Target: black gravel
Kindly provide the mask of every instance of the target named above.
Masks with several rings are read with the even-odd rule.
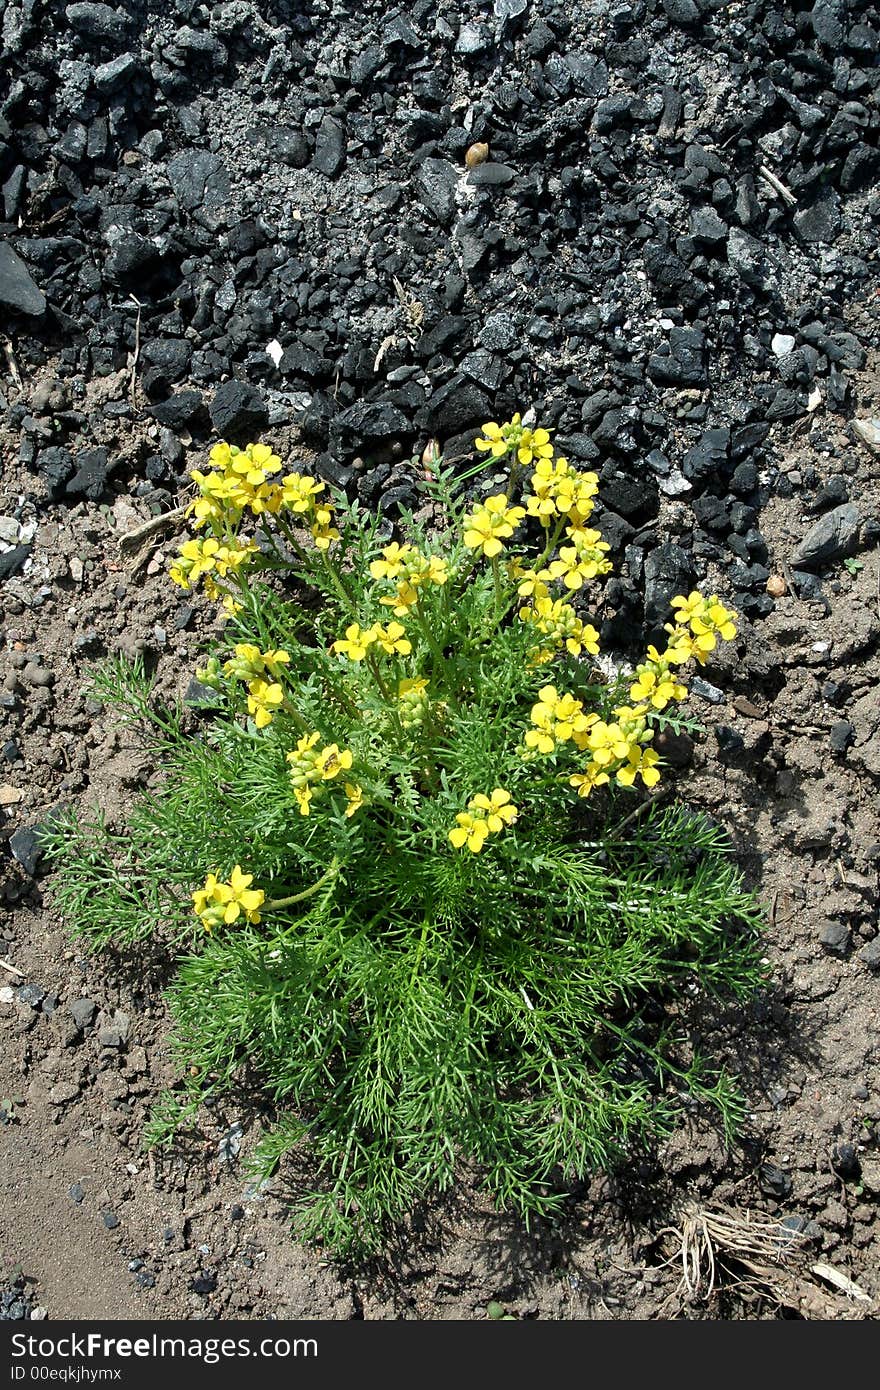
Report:
[[[722,564],[733,601],[751,617],[771,611],[760,514],[773,494],[799,488],[819,519],[793,562],[807,572],[855,553],[871,519],[829,477],[791,481],[778,467],[786,438],[820,408],[822,420],[853,416],[852,379],[880,338],[878,327],[853,331],[854,313],[877,289],[880,9],[860,0],[825,0],[797,9],[765,0],[612,0],[587,7],[572,0],[417,0],[405,7],[315,0],[309,5],[102,3],[9,0],[2,10],[0,304],[18,362],[30,378],[51,365],[61,398],[14,403],[9,413],[39,498],[103,501],[125,487],[162,501],[182,478],[181,435],[202,446],[221,435],[240,440],[296,424],[319,455],[319,471],[392,515],[413,496],[406,460],[436,435],[450,457],[464,452],[477,425],[532,406],[574,460],[599,469],[605,528],[626,575],[612,592],[618,633],[662,620],[669,593]],[[121,469],[96,437],[87,384],[117,374],[119,387],[101,407],[102,422],[154,423]],[[650,525],[667,498],[692,510],[692,527],[673,544]],[[490,157],[468,171],[464,153],[481,142]],[[11,573],[26,556],[0,557]]]

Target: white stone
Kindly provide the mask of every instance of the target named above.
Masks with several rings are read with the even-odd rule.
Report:
[[[880,419],[876,418],[853,420],[853,429],[862,441],[872,449],[880,450]]]
[[[796,339],[791,335],[776,333],[771,342],[771,350],[777,358],[782,358],[790,354],[795,348]]]
[[[0,516],[0,541],[15,545],[18,542],[20,533],[20,524],[15,518],[4,516]]]

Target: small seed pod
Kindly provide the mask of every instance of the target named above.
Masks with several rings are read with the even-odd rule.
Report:
[[[489,154],[489,146],[485,143],[475,143],[468,148],[465,155],[465,161],[466,165],[470,170],[487,161]]]
[[[787,590],[787,586],[783,577],[778,575],[771,575],[766,584],[766,592],[774,598],[783,596]]]
[[[428,442],[423,451],[421,457],[421,463],[422,467],[428,476],[432,474],[433,466],[441,456],[440,444],[438,439],[432,438]]]

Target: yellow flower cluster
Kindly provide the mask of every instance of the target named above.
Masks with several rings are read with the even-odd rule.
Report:
[[[256,645],[243,643],[235,645],[234,656],[224,664],[223,671],[226,676],[246,682],[248,687],[248,712],[253,716],[257,728],[265,728],[284,702],[284,691],[279,679],[283,673],[283,668],[290,664],[290,655],[284,650],[270,650],[264,653]]]
[[[661,653],[651,644],[647,651],[647,660],[636,667],[634,683],[630,686],[629,697],[638,703],[647,702],[657,711],[661,711],[672,701],[683,701],[687,695],[686,687],[680,682],[672,668],[687,659],[682,647],[671,646]]]
[[[594,498],[598,491],[598,476],[593,472],[581,472],[575,469],[562,457],[544,456],[537,461],[531,480],[532,492],[524,498],[528,514],[538,518],[543,526],[548,526],[552,520],[564,517],[573,531],[579,529],[590,517],[594,509]]]
[[[653,737],[653,732],[647,728],[648,707],[620,707],[614,711],[612,722],[602,721],[596,713],[584,713],[582,702],[567,693],[560,694],[554,685],[548,685],[539,690],[539,700],[532,708],[530,717],[533,727],[526,731],[523,744],[533,754],[551,755],[559,745],[571,742],[576,748],[589,754],[589,762],[584,772],[575,774],[568,780],[584,797],[596,786],[608,783],[612,774],[621,785],[631,786],[637,774],[650,787],[660,778],[655,766],[658,756],[654,750],[644,747]]]
[[[653,737],[653,731],[646,727],[647,706],[632,707],[624,706],[614,709],[612,722],[599,719],[594,715],[589,716],[590,726],[580,746],[591,755],[585,771],[571,775],[569,781],[581,797],[587,797],[594,787],[607,784],[613,775],[619,785],[632,786],[638,775],[647,787],[655,785],[661,776],[657,767],[659,756],[655,750],[645,746]]]
[[[169,570],[170,578],[185,591],[193,590],[201,579],[208,598],[215,600],[220,596],[215,577],[224,578],[230,573],[235,573],[250,561],[257,552],[257,546],[252,542],[240,543],[234,539],[223,544],[214,537],[186,541],[182,544],[180,553]]]
[[[351,768],[353,756],[350,750],[340,750],[337,743],[318,748],[322,736],[317,732],[301,736],[295,750],[286,754],[294,796],[302,816],[310,815],[312,800],[323,790],[323,784],[338,777],[340,773]],[[345,813],[348,818],[363,804],[363,793],[360,787],[351,783],[345,783],[345,791],[348,804]]]
[[[554,685],[547,685],[539,690],[539,700],[532,708],[530,717],[534,727],[526,732],[524,741],[527,748],[533,749],[542,754],[551,754],[558,743],[574,741],[578,747],[584,747],[590,724],[596,720],[596,715],[584,715],[582,703],[569,694],[560,695]]]
[[[735,619],[738,614],[725,608],[716,595],[706,598],[697,591],[693,591],[686,597],[678,596],[672,599],[671,605],[676,611],[673,624],[666,624],[665,629],[671,638],[666,657],[682,663],[692,657],[703,665],[709,653],[716,648],[718,636],[723,640],[731,640],[736,634]],[[670,658],[671,652],[676,654]]]
[[[258,516],[265,512],[276,516],[284,510],[307,517],[315,544],[320,549],[326,549],[340,535],[333,525],[333,508],[319,497],[326,485],[307,475],[291,473],[278,478],[282,465],[281,458],[266,445],[249,443],[243,450],[221,441],[211,449],[209,456],[213,469],[206,473],[195,470],[190,474],[200,493],[187,509],[197,527],[208,524],[218,533],[226,526],[237,526],[246,509]]]
[[[379,601],[383,605],[391,607],[396,617],[404,617],[411,606],[417,602],[419,588],[425,584],[444,585],[450,579],[447,560],[432,554],[424,555],[414,546],[407,544],[402,546],[395,542],[383,549],[382,558],[372,561],[369,567],[373,579],[394,581],[396,588],[395,595],[381,597]]]
[[[248,923],[256,924],[261,920],[259,910],[265,900],[264,890],[250,888],[254,876],[242,872],[240,865],[236,864],[228,882],[220,881],[213,873],[207,876],[204,887],[194,891],[192,895],[194,910],[208,933],[221,924],[234,924],[242,915]]]
[[[448,833],[449,840],[457,849],[466,846],[473,853],[480,853],[488,836],[499,832],[516,821],[518,812],[511,800],[510,793],[503,789],[497,788],[488,796],[480,792],[468,802],[468,810],[456,815],[456,825]]]
[[[551,458],[553,453],[549,432],[543,428],[531,429],[523,426],[520,413],[515,413],[510,421],[500,425],[494,422],[483,425],[483,435],[475,440],[475,448],[481,452],[491,452],[493,458],[499,459],[509,453],[515,453],[520,464],[527,466],[534,461]]]
[[[510,506],[506,494],[497,494],[486,499],[485,503],[476,505],[464,519],[464,543],[469,548],[477,550],[490,559],[499,555],[504,548],[503,541],[511,537],[525,515],[525,508],[518,506]]]
[[[560,547],[559,557],[548,566],[550,576],[554,579],[560,579],[569,590],[579,590],[587,580],[609,572],[612,567],[606,556],[611,546],[602,540],[600,532],[589,528],[568,531],[574,544]]]
[[[412,643],[404,636],[405,630],[399,622],[390,622],[386,627],[376,622],[364,630],[358,623],[350,624],[345,630],[345,638],[335,640],[331,646],[331,651],[336,654],[347,656],[349,660],[356,662],[363,660],[372,646],[377,645],[387,654],[408,655],[412,650]]]
[[[542,664],[553,657],[555,648],[565,647],[571,655],[577,657],[583,650],[594,656],[599,654],[598,632],[591,624],[583,622],[577,615],[573,607],[562,599],[553,599],[546,591],[537,594],[532,604],[522,607],[518,614],[520,621],[533,624],[538,631],[549,639],[550,649],[541,649],[532,659],[532,664]]]

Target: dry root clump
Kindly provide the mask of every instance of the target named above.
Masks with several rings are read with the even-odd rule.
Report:
[[[807,1242],[801,1234],[766,1214],[688,1201],[681,1209],[678,1224],[663,1231],[670,1252],[669,1263],[680,1263],[682,1273],[677,1293],[690,1304],[707,1303],[717,1291],[735,1292],[746,1302],[764,1301],[780,1309],[790,1309],[808,1319],[863,1319],[877,1316],[877,1302],[843,1273],[826,1264],[808,1262]],[[834,1288],[841,1296],[835,1297],[822,1288],[819,1281]]]

